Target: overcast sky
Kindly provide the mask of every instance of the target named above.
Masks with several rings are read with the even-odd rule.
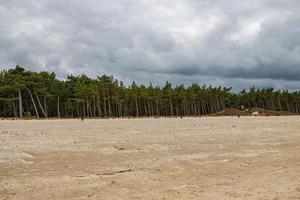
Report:
[[[111,74],[127,83],[131,82],[160,84],[168,80],[175,84],[181,83],[190,84],[194,82],[225,86],[233,86],[235,90],[253,85],[300,90],[300,0],[294,0],[120,0],[0,0],[0,69],[5,69],[19,64],[30,70],[43,70],[54,71],[59,78],[63,78],[68,74],[78,75],[83,73],[93,77],[103,74]]]

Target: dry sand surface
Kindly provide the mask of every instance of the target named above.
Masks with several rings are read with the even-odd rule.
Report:
[[[236,199],[262,199],[266,200],[293,199],[300,199],[300,117],[294,116],[286,117],[211,117],[175,119],[130,119],[88,120],[83,121],[77,120],[12,121],[0,121],[0,199],[22,199],[26,200],[59,199],[107,199],[111,200],[122,199],[207,199],[211,200]]]

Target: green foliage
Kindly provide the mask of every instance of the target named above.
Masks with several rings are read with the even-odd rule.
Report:
[[[65,81],[58,80],[53,72],[34,72],[28,71],[19,66],[14,67],[16,68],[0,71],[0,117],[17,117],[23,113],[25,117],[29,118],[34,117],[119,117],[142,116],[194,116],[205,115],[222,111],[227,108],[252,108],[254,107],[278,111],[283,111],[295,113],[300,113],[300,92],[290,92],[286,90],[275,90],[270,87],[257,89],[253,86],[248,90],[245,89],[238,93],[231,92],[231,88],[206,86],[195,83],[188,87],[180,85],[174,87],[167,81],[163,87],[153,86],[151,83],[149,86],[139,85],[134,82],[127,87],[120,81],[111,76],[103,75],[93,79],[85,75],[75,76],[69,75]]]

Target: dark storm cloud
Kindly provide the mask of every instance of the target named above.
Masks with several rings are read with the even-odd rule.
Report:
[[[46,70],[55,71],[59,77],[64,77],[67,73],[78,74],[84,73],[93,76],[104,73],[112,74],[128,83],[135,79],[141,83],[162,83],[167,80],[177,83],[187,83],[197,82],[218,85],[231,85],[237,88],[248,87],[254,84],[258,86],[273,86],[277,88],[300,89],[300,3],[296,0],[255,0],[251,1],[215,0],[186,0],[182,1],[160,0],[118,0],[114,1],[94,0],[87,1],[79,0],[25,0],[21,1],[13,0],[8,1],[0,0],[0,65],[2,69],[19,64],[33,70]]]

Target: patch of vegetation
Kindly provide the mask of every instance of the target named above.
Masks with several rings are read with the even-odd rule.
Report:
[[[271,87],[260,89],[253,87],[248,90],[245,89],[238,93],[231,92],[231,88],[206,86],[195,83],[188,87],[180,85],[174,87],[168,82],[162,87],[150,85],[138,85],[134,82],[130,85],[126,87],[123,82],[116,79],[112,76],[102,75],[94,79],[84,75],[77,76],[69,75],[66,80],[61,80],[57,79],[55,73],[45,72],[47,71],[37,72],[28,71],[17,65],[14,69],[0,71],[0,117],[24,117],[28,119],[33,118],[62,117],[66,118],[81,117],[81,118],[96,117],[110,118],[119,117],[176,116],[180,117],[187,116],[197,116],[213,114],[223,112],[224,115],[236,112],[239,115],[245,115],[254,108],[258,109],[299,114],[300,110],[300,92],[290,92],[287,90],[275,90]],[[242,110],[244,112],[234,111],[232,109]]]

